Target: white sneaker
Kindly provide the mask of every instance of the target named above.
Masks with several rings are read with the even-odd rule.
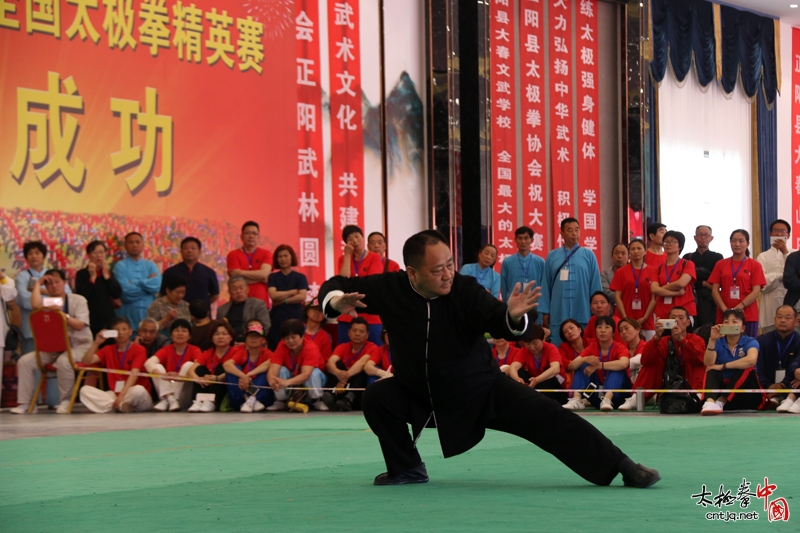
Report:
[[[285,402],[281,401],[275,401],[274,403],[267,407],[266,406],[266,411],[274,412],[275,411],[285,410],[287,407]]]
[[[255,400],[253,407],[253,412],[260,412],[265,410],[265,405],[259,401]]]
[[[631,410],[635,410],[638,408],[637,395],[635,394],[625,400],[623,404],[618,407],[618,410],[627,411]]]
[[[790,408],[796,403],[794,400],[787,398],[783,400],[783,402],[776,408],[776,412],[781,413],[785,413],[789,412]]]
[[[239,412],[246,413],[252,413],[254,410],[255,404],[257,400],[255,396],[251,395],[242,405]]]
[[[188,412],[193,412],[191,413],[200,412],[202,411],[203,404],[206,402],[199,400],[194,400],[192,405],[188,410]]]
[[[69,409],[70,401],[66,400],[60,403],[56,410],[57,415],[58,414],[69,414]]]
[[[798,400],[793,403],[793,405],[788,409],[788,413],[796,414],[800,414],[800,400]]]
[[[614,409],[613,405],[611,400],[607,398],[603,398],[601,401],[600,406],[600,410],[603,411],[613,411]]]
[[[169,408],[169,403],[166,398],[162,398],[157,404],[155,404],[153,408],[155,411],[164,412]]]
[[[706,401],[701,410],[701,415],[716,415],[721,414],[723,410],[721,406],[716,402],[712,402]]]
[[[586,408],[583,403],[580,399],[572,398],[566,403],[563,407],[569,410],[582,410]]]
[[[203,401],[199,409],[200,412],[204,412],[206,413],[215,411],[215,403],[210,401]]]
[[[313,408],[318,411],[329,411],[329,409],[327,405],[322,401],[320,400],[316,400],[312,405]]]
[[[19,404],[18,406],[10,409],[10,412],[14,414],[26,414],[28,413],[28,409],[27,404]],[[37,413],[38,408],[35,405],[32,412],[33,414]]]
[[[180,406],[179,402],[174,396],[170,395],[167,399],[169,406],[169,411],[172,412],[180,411]]]

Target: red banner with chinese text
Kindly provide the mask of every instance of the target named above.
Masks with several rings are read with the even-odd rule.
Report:
[[[551,0],[549,4],[549,46],[550,122],[550,162],[554,225],[553,230],[556,236],[556,245],[561,246],[563,242],[559,230],[561,220],[574,215],[575,210],[573,203],[573,137],[572,126],[573,122],[572,95],[570,89],[572,85],[572,53],[572,2],[565,0]]]
[[[334,242],[339,243],[342,228],[353,223],[364,229],[364,159],[361,80],[361,61],[359,27],[359,4],[357,0],[328,0],[328,48],[330,72],[331,165],[333,218],[334,222]],[[336,264],[342,252],[342,246],[335,246]]]
[[[795,237],[794,249],[800,249],[800,29],[792,27],[792,84],[793,88],[792,111],[792,149],[793,153],[792,166],[792,233]]]
[[[599,141],[597,135],[599,131],[598,64],[597,20],[597,0],[581,0],[576,14],[577,96],[577,144],[578,178],[578,204],[580,216],[582,245],[595,252],[598,264],[602,264],[600,249],[601,241],[599,190],[600,184]]]
[[[305,274],[309,282],[308,298],[314,298],[325,278],[324,160],[322,106],[322,93],[320,79],[319,2],[315,0],[296,0],[295,36],[297,43],[297,63],[298,73],[308,75],[297,79],[298,183],[299,248],[297,252],[300,270]]]
[[[492,203],[492,242],[498,247],[498,259],[494,267],[499,273],[503,259],[515,253],[514,234],[517,222],[516,136],[515,81],[515,63],[514,50],[515,36],[513,7],[509,9],[508,2],[496,1],[490,3],[491,91],[491,114],[492,120],[491,135]]]
[[[538,2],[525,2],[519,1],[521,89],[522,181],[522,204],[524,224],[532,228],[535,233],[530,251],[544,258],[547,254],[547,239],[549,224],[547,202],[547,157],[548,137],[544,119],[545,115],[545,39],[544,28],[545,22],[543,4]]]

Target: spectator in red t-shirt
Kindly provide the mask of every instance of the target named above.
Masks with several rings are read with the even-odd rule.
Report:
[[[644,332],[646,338],[652,338],[654,330],[653,312],[656,306],[656,302],[651,290],[651,283],[657,279],[657,270],[646,264],[643,259],[645,251],[644,242],[640,239],[632,239],[629,244],[630,264],[624,266],[617,270],[609,287],[614,291],[616,303],[615,310],[615,316],[622,318],[630,317],[638,321]]]
[[[387,257],[387,244],[385,236],[380,232],[371,232],[367,239],[367,246],[370,252],[378,254],[381,258],[384,272],[396,272],[400,270],[399,264]]]
[[[258,247],[260,227],[256,221],[248,221],[243,224],[241,238],[243,247],[230,251],[227,256],[227,269],[230,277],[240,276],[246,280],[249,286],[249,297],[260,299],[269,307],[269,300],[267,286],[268,279],[271,272],[273,259],[272,254],[268,249]]]
[[[652,222],[647,228],[649,242],[649,246],[644,258],[644,262],[656,269],[666,261],[666,249],[663,241],[666,237],[667,227],[660,222]]]
[[[318,299],[314,298],[304,306],[303,315],[303,321],[305,325],[305,339],[312,341],[316,344],[319,349],[321,356],[324,365],[332,354],[332,339],[330,334],[321,328],[325,318],[320,305]],[[324,372],[324,366],[321,368]]]
[[[730,235],[730,244],[733,255],[716,263],[708,280],[712,285],[711,295],[717,307],[716,320],[718,324],[722,322],[722,315],[728,309],[742,309],[745,320],[744,334],[755,339],[758,335],[759,310],[757,300],[762,288],[767,284],[761,263],[749,257],[749,252],[748,248],[750,240],[749,233],[743,229],[737,229]]]
[[[642,352],[646,343],[645,338],[640,323],[632,318],[628,317],[620,320],[618,324],[618,331],[623,343],[627,346],[629,355],[629,374],[632,384],[636,382],[637,376],[641,367],[641,362]]]
[[[321,399],[323,395],[322,389],[325,382],[325,375],[320,368],[322,364],[319,351],[315,342],[308,342],[304,337],[304,328],[302,322],[296,319],[291,319],[284,322],[281,327],[281,334],[282,338],[273,356],[268,375],[268,382],[275,394],[276,402],[266,409],[270,411],[275,411],[287,408],[307,412],[308,404],[302,403],[307,395],[312,408],[321,411],[328,411],[328,406]],[[290,392],[286,390],[293,387],[303,387],[306,391],[296,391],[290,396]]]
[[[629,364],[629,354],[626,346],[613,340],[615,324],[611,316],[597,317],[596,324],[596,340],[591,344],[571,363],[569,369],[574,371],[573,389],[586,389],[595,388],[600,390],[607,389],[619,389],[630,388],[631,384],[627,371]],[[596,392],[586,393],[580,393],[576,392],[565,406],[567,409],[576,410],[584,409],[588,403],[605,411],[610,411],[624,402],[622,393],[606,392],[602,394],[602,401]]]
[[[508,374],[508,370],[519,350],[520,349],[513,345],[503,338],[493,339],[492,355],[500,368],[501,371]]]
[[[584,337],[588,344],[595,340],[595,326],[597,318],[601,316],[612,316],[614,323],[614,341],[619,342],[623,342],[617,331],[618,330],[619,318],[612,315],[612,307],[611,302],[606,294],[602,291],[597,291],[590,296],[590,308],[592,315],[584,332]]]
[[[651,282],[651,291],[656,297],[655,318],[658,319],[667,317],[671,309],[676,306],[684,307],[692,317],[696,315],[696,304],[694,296],[693,286],[696,279],[696,272],[694,262],[679,258],[685,243],[685,237],[681,232],[669,231],[664,236],[663,243],[666,254],[666,261],[657,267],[657,278]],[[646,258],[645,263],[654,267]]]
[[[226,374],[229,403],[232,408],[244,413],[259,412],[274,404],[275,395],[268,385],[268,372],[272,365],[273,353],[265,346],[266,336],[263,325],[258,320],[251,320],[246,325],[245,345],[237,347],[230,358],[222,364]]]
[[[566,379],[564,385],[565,390],[572,387],[574,372],[570,367],[572,362],[583,352],[587,344],[584,339],[584,331],[582,325],[574,319],[568,319],[561,324],[560,331],[560,338],[563,340],[559,347],[562,367]]]
[[[544,329],[539,324],[531,324],[520,340],[522,346],[516,354],[507,372],[512,379],[536,389],[561,389],[564,378],[561,372],[561,359],[558,349],[553,345],[544,341],[545,335]],[[543,394],[563,405],[568,399],[568,394],[562,393],[543,392]]]
[[[364,372],[372,378],[368,382],[370,384],[375,381],[393,376],[393,372],[388,335],[385,329],[381,333],[383,345],[374,350],[370,358],[366,363],[364,367]]]
[[[384,265],[381,256],[366,249],[362,230],[356,225],[346,225],[342,231],[342,239],[345,244],[343,256],[339,257],[338,266],[338,275],[346,277],[362,277],[384,273]],[[369,340],[376,345],[381,345],[380,335],[382,330],[382,324],[379,316],[368,313],[360,312],[357,314],[368,322],[368,328]],[[340,342],[347,337],[352,317],[346,313],[338,317],[338,338]]]
[[[103,368],[133,372],[129,375],[109,373],[107,377],[109,390],[103,391],[95,387],[84,385],[79,391],[81,403],[94,413],[106,413],[114,411],[125,412],[138,412],[151,410],[153,405],[150,393],[150,380],[146,377],[138,377],[134,372],[143,371],[147,355],[144,347],[131,341],[133,330],[128,319],[124,316],[111,319],[111,330],[101,330],[83,357],[83,364],[93,366],[100,364]],[[99,348],[108,339],[105,335],[111,332],[116,332],[115,343]]]
[[[163,347],[153,356],[146,361],[145,366],[148,372],[162,375],[160,379],[154,379],[154,384],[161,401],[154,406],[155,410],[162,412],[167,411],[179,411],[181,407],[184,384],[182,380],[173,381],[174,378],[187,377],[189,371],[201,354],[200,348],[188,343],[191,335],[192,327],[188,320],[178,318],[172,322],[169,333],[173,343]],[[191,399],[190,395],[185,403],[188,404]]]
[[[368,340],[368,323],[363,317],[357,317],[352,320],[348,333],[350,341],[337,346],[326,364],[328,374],[327,387],[340,389],[344,392],[334,394],[324,393],[323,399],[328,407],[343,411],[349,411],[355,408],[360,408],[360,398],[362,393],[358,391],[344,391],[348,386],[352,388],[362,389],[366,387],[367,378],[364,372],[364,367],[378,347]]]
[[[225,320],[215,320],[209,324],[208,333],[212,347],[202,353],[188,372],[188,376],[194,380],[192,395],[195,399],[193,405],[187,410],[191,412],[212,412],[219,409],[227,392],[225,371],[222,364],[230,358],[235,350],[233,346],[235,333],[232,327]],[[216,398],[212,401],[197,399],[197,395],[202,393],[212,394]]]

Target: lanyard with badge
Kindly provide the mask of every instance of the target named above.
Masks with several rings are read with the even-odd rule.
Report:
[[[613,347],[613,344],[609,347],[606,358],[603,357],[602,347],[598,344],[598,349],[600,358],[601,366],[606,362],[610,362],[611,351]],[[601,376],[604,376],[604,372],[602,368],[599,371],[601,372]]]
[[[350,367],[353,363],[358,361],[360,357],[366,346],[366,342],[359,351],[354,355],[353,356],[352,351],[351,351],[346,363],[346,366]]]
[[[499,365],[501,366],[507,364],[508,361],[508,357],[510,353],[510,344],[506,349],[505,353],[502,359],[502,361],[498,361]],[[500,359],[500,354],[498,350],[497,353],[497,358]]]
[[[242,247],[242,251],[246,257],[248,262],[249,268],[247,269],[252,270],[253,270],[253,262],[255,258],[256,252],[255,250],[252,254],[248,254]]]
[[[793,343],[796,333],[793,332],[791,336],[787,340],[786,344],[782,349],[779,336],[776,332],[776,342],[778,350],[778,368],[775,374],[775,383],[780,383],[784,380],[786,371],[783,367],[783,360],[784,356],[789,348],[793,347]]]
[[[357,277],[359,276],[359,271],[362,264],[367,254],[367,250],[363,250],[365,251],[363,252],[360,260],[355,260],[355,258],[353,258],[354,268],[354,276]]]
[[[209,365],[208,370],[213,373],[216,368],[227,356],[231,348],[230,345],[222,357],[218,357],[215,349],[212,351],[210,359],[211,364]]]
[[[130,348],[132,343],[129,341],[123,353],[121,360],[119,360],[119,370],[126,370],[125,365],[129,348]],[[120,378],[115,384],[114,392],[119,394],[123,390],[126,380]],[[119,352],[117,350],[117,355]]]
[[[680,259],[679,258],[673,266],[672,271],[670,271],[668,265],[664,262],[664,269],[666,280],[666,285],[670,284],[672,275],[674,274],[677,268],[680,263]],[[664,304],[668,305],[672,304],[673,300],[673,296],[665,296],[663,300]]]
[[[639,295],[639,286],[640,280],[644,265],[639,269],[638,276],[635,268],[631,263],[631,267],[635,284],[635,293],[634,297],[631,302],[631,310],[642,310],[642,301]]]
[[[569,261],[571,258],[577,251],[580,247],[576,244],[572,251],[567,254],[566,246],[564,249],[565,259],[560,270],[559,277],[560,281],[569,281]]]
[[[251,357],[248,350],[247,355],[247,361],[245,369],[245,373],[249,373],[254,367],[255,369],[255,363],[258,361],[252,361]]]
[[[530,267],[532,260],[531,254],[528,254],[524,261],[521,257],[517,254],[519,266],[522,271],[525,283],[529,282],[528,281],[528,275]],[[488,272],[488,267],[487,270]]]
[[[740,300],[740,295],[741,293],[740,288],[737,283],[737,276],[739,272],[744,265],[746,259],[742,260],[738,268],[734,271],[734,262],[732,257],[731,260],[731,269],[733,280],[733,284],[730,289],[729,293],[731,301]]]
[[[541,365],[543,357],[543,353],[540,353],[538,359],[538,363],[536,355],[533,355],[533,362],[535,366],[537,375],[538,377],[541,373]]]
[[[481,271],[480,267],[477,267],[476,272],[476,279],[481,286],[488,275],[490,270],[491,270],[491,267],[488,267],[482,271]],[[525,271],[526,280],[525,280],[527,283],[527,268]],[[483,272],[482,274],[481,276],[481,272]]]
[[[186,345],[183,351],[179,360],[178,361],[175,372],[180,372],[181,367],[187,351],[188,349],[188,345]],[[177,357],[177,350],[176,349],[175,351],[173,346],[173,350],[174,350]]]

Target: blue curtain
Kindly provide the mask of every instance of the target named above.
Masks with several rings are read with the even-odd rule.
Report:
[[[760,198],[760,218],[762,246],[764,250],[770,248],[769,231],[769,225],[778,218],[777,167],[777,102],[773,103],[770,110],[762,98],[757,98],[757,131],[758,153],[758,179]]]
[[[759,87],[763,85],[764,95],[770,106],[774,103],[777,89],[775,47],[774,49],[774,23],[773,19],[721,5],[720,10],[722,37],[722,74],[721,83],[725,92],[730,93],[734,90],[740,67],[742,87],[746,95],[751,98],[757,94]]]
[[[648,132],[646,149],[649,153],[645,191],[645,205],[646,221],[648,225],[653,222],[658,218],[659,208],[659,189],[657,131],[658,131],[658,110],[656,102],[656,95],[657,89],[653,83],[648,83],[648,88],[650,105],[648,111],[648,121],[650,126]]]

